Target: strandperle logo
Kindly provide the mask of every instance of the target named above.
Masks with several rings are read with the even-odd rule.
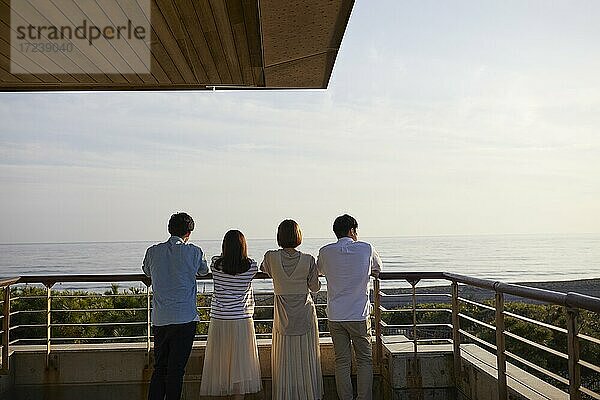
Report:
[[[52,41],[63,40],[71,40],[76,39],[87,40],[90,47],[95,40],[104,39],[110,40],[114,39],[118,40],[123,39],[132,40],[133,38],[141,40],[145,40],[147,32],[145,26],[134,26],[131,20],[127,20],[127,24],[123,26],[109,26],[99,27],[88,23],[88,20],[83,20],[81,24],[75,28],[71,26],[36,26],[32,25],[24,26],[19,26],[16,28],[18,40],[48,40]]]
[[[150,0],[104,0],[100,2],[85,0],[39,0],[33,1],[11,0],[11,74],[150,74],[150,61],[151,57],[150,44]]]

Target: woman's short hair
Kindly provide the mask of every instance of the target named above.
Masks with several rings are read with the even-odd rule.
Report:
[[[300,245],[302,241],[302,233],[299,226],[295,221],[290,219],[286,219],[279,224],[277,232],[277,242],[280,247],[285,248],[294,248]]]

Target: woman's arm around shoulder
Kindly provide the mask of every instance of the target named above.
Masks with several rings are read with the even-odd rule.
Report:
[[[321,283],[319,279],[319,276],[315,259],[312,255],[308,255],[310,258],[309,273],[307,279],[308,288],[312,292],[318,292],[321,287]]]
[[[250,267],[248,271],[249,272],[252,274],[252,278],[254,278],[258,272],[259,271],[257,263],[254,259],[248,258],[248,259],[250,263]]]
[[[216,265],[217,261],[223,256],[219,255],[216,255],[211,258],[210,270],[213,271],[216,269],[216,270],[220,270],[219,269]]]
[[[265,273],[271,276],[271,269],[270,260],[274,253],[279,252],[276,250],[268,250],[265,254],[262,261],[260,265],[260,271]]]

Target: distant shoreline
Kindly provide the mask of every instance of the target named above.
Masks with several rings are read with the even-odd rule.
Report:
[[[546,236],[549,237],[570,237],[587,236],[600,237],[600,232],[562,233],[554,232],[548,233],[460,233],[438,234],[408,235],[376,236],[361,236],[359,240],[383,239],[396,238],[452,238],[456,237],[460,238],[479,237],[503,237],[507,236],[524,237]],[[23,245],[60,245],[83,244],[96,244],[149,243],[158,243],[166,240],[164,236],[157,239],[148,239],[142,240],[138,239],[132,240],[93,240],[71,241],[59,241],[55,242],[49,241],[17,242],[0,242],[0,246]],[[211,242],[215,241],[220,242],[223,238],[199,237],[192,236],[190,240],[192,243]],[[307,240],[314,240],[335,241],[334,234],[322,237],[317,236],[313,237],[303,237]],[[247,237],[248,241],[258,240],[261,241],[270,240],[275,241],[275,237],[255,237],[257,238]]]

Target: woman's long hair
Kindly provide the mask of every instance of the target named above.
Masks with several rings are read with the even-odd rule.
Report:
[[[247,244],[244,236],[239,230],[230,230],[225,235],[222,244],[222,255],[215,261],[215,267],[227,274],[234,275],[248,271],[251,265],[251,261],[247,255]]]

